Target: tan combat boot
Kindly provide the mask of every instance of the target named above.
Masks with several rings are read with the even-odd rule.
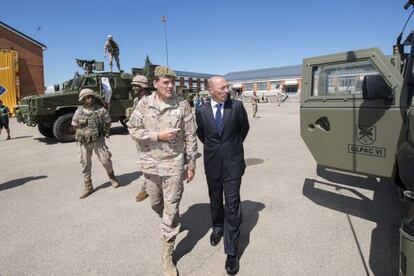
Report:
[[[92,180],[89,180],[84,182],[84,189],[81,194],[80,197],[80,199],[82,199],[86,197],[92,193],[93,193],[94,189],[93,191]]]
[[[138,193],[136,197],[136,201],[139,202],[144,200],[149,196],[146,192],[144,186],[144,184],[141,188],[140,192]]]
[[[112,187],[116,188],[120,186],[120,184],[116,178],[114,174],[114,172],[108,172],[108,176],[111,182]]]
[[[174,245],[175,241],[167,241],[163,240],[163,250],[161,258],[161,262],[163,267],[163,272],[164,276],[177,276],[178,272],[173,260],[172,253],[173,255]]]

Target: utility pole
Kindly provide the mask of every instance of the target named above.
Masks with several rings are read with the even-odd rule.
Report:
[[[169,68],[168,50],[168,46],[167,31],[167,17],[165,16],[161,16],[161,22],[165,23],[164,24],[165,41],[166,54],[167,64],[167,68]]]

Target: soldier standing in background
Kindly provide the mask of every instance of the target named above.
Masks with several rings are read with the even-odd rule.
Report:
[[[95,151],[95,154],[106,170],[109,178],[113,187],[116,188],[120,185],[114,174],[111,158],[111,155],[105,142],[105,137],[108,138],[111,119],[108,112],[105,108],[95,105],[95,92],[91,89],[82,89],[79,94],[79,100],[83,105],[77,109],[72,119],[72,126],[76,129],[75,136],[76,141],[80,144],[80,159],[82,166],[82,172],[84,180],[84,189],[79,197],[82,199],[94,192],[91,177],[91,162],[92,152]]]
[[[180,223],[179,206],[183,191],[183,180],[187,178],[187,183],[193,179],[195,172],[195,156],[197,151],[196,130],[195,122],[190,105],[187,101],[176,97],[174,89],[176,74],[168,68],[159,65],[154,72],[155,77],[154,86],[157,92],[143,98],[138,103],[128,123],[129,131],[132,137],[139,144],[139,156],[146,183],[146,188],[153,209],[161,219],[161,228],[163,244],[163,250],[161,259],[164,275],[177,275],[178,273],[172,257],[176,237],[180,230]]]
[[[121,72],[119,58],[119,52],[120,52],[118,44],[114,41],[112,35],[108,35],[107,39],[104,46],[104,56],[105,58],[108,52],[109,58],[109,64],[110,70],[112,73],[112,69],[113,59],[114,57],[119,71]]]
[[[145,96],[145,89],[149,87],[148,80],[145,76],[141,75],[135,75],[131,83],[134,95],[134,98],[132,110],[134,110],[138,104],[139,100],[144,96]],[[136,197],[136,201],[138,202],[142,201],[148,197],[148,195],[146,192],[146,183],[144,178],[144,180],[140,190]],[[139,155],[139,146],[137,142],[136,145]]]
[[[10,135],[9,120],[9,116],[11,116],[11,114],[8,107],[5,104],[4,106],[2,100],[0,100],[0,135],[3,128],[5,128],[6,129],[7,137],[6,139],[9,140],[11,139]]]
[[[258,98],[256,94],[256,92],[254,92],[254,93],[251,100],[252,106],[253,117],[255,120],[256,116],[258,109]]]

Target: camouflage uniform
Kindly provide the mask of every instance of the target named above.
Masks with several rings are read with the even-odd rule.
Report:
[[[162,237],[166,241],[174,240],[180,229],[179,212],[179,205],[183,191],[183,182],[185,170],[185,166],[195,169],[195,156],[197,149],[197,145],[195,131],[195,123],[190,106],[187,101],[172,98],[163,103],[156,102],[156,93],[142,98],[133,112],[128,124],[129,131],[133,139],[137,142],[139,150],[139,162],[146,181],[146,189],[149,196],[152,208],[162,219],[161,226]],[[169,128],[181,128],[176,139],[173,143],[158,140],[158,133]]]
[[[92,152],[94,151],[98,159],[106,170],[113,187],[115,188],[119,186],[119,184],[114,174],[111,158],[111,155],[105,142],[105,137],[109,137],[109,127],[111,123],[111,119],[107,110],[103,107],[99,107],[94,104],[91,109],[87,109],[83,106],[79,107],[73,116],[71,125],[76,128],[75,138],[80,145],[80,160],[82,167],[82,172],[85,188],[80,197],[80,198],[84,198],[94,191],[93,190],[91,175],[91,162]],[[89,95],[94,96],[94,92],[90,89],[83,89],[80,93],[79,100],[83,102],[83,98]]]
[[[254,95],[251,100],[252,106],[253,118],[256,118],[256,114],[258,109],[258,104],[257,106],[258,101],[258,97],[255,95]]]
[[[85,182],[91,180],[91,162],[92,152],[95,151],[95,153],[107,172],[113,172],[112,162],[111,161],[111,155],[107,146],[102,132],[99,137],[95,141],[87,142],[89,143],[80,142],[80,156],[82,167],[82,171],[83,177]],[[105,108],[101,107],[94,106],[92,111],[87,110],[83,108],[78,108],[75,113],[72,119],[72,126],[79,128],[83,127],[79,122],[80,117],[85,115],[89,117],[92,112],[97,114],[102,124],[111,124],[111,119],[109,114]]]
[[[120,67],[119,54],[119,47],[117,43],[111,38],[112,39],[108,39],[105,43],[104,48],[105,54],[107,50],[108,51],[109,63],[110,71],[112,72],[113,59],[114,57],[119,71],[121,71]]]

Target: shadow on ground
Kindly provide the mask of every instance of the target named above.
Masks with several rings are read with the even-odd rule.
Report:
[[[34,137],[31,135],[28,135],[24,136],[18,136],[14,137],[12,135],[10,140],[14,140],[27,138]],[[8,140],[4,140],[2,141],[6,141]]]
[[[196,245],[209,231],[211,227],[210,210],[210,203],[200,203],[190,206],[185,213],[181,215],[181,231],[188,230],[187,235],[178,243],[174,252],[174,260],[177,262],[184,256],[191,252]],[[246,200],[241,203],[243,218],[239,243],[239,256],[241,257],[248,246],[250,242],[250,234],[255,226],[256,226],[259,218],[259,212],[266,207],[263,203]]]
[[[135,172],[128,173],[120,175],[116,175],[116,177],[118,180],[120,184],[120,187],[126,186],[130,184],[135,180],[139,178],[142,173],[140,172],[135,171]],[[111,187],[111,182],[109,181],[100,185],[95,188],[95,191],[97,191],[101,189]]]
[[[43,143],[50,145],[59,143],[56,138],[49,138],[45,137],[41,137],[39,138],[35,138],[33,139]]]
[[[379,181],[375,178],[358,176],[337,172],[318,166],[317,170],[317,174],[321,177],[333,183],[326,182],[313,179],[305,179],[303,190],[303,195],[315,203],[321,206],[345,213],[363,264],[364,266],[366,275],[370,275],[369,267],[375,275],[398,275],[399,263],[399,228],[402,218],[404,218],[407,212],[406,205],[400,201],[398,191],[390,180],[381,180]],[[357,235],[354,229],[351,218],[352,216],[368,220],[377,223],[376,228],[372,231],[369,264],[366,264]],[[374,191],[372,200],[359,192],[355,188],[365,189]],[[342,192],[353,193],[352,197],[342,194]],[[323,187],[327,187],[330,191],[323,189]],[[331,192],[333,187],[336,192]]]
[[[43,175],[39,176],[35,176],[37,177],[30,176],[32,177],[26,177],[13,180],[0,184],[0,191],[1,191],[17,187],[25,184],[28,182],[33,181],[39,179],[47,178],[47,176]]]
[[[245,160],[246,166],[250,166],[257,165],[264,163],[264,160],[260,158],[246,158]]]
[[[126,127],[122,126],[118,126],[116,127],[111,127],[110,130],[110,134],[113,135],[128,135],[129,133]]]

